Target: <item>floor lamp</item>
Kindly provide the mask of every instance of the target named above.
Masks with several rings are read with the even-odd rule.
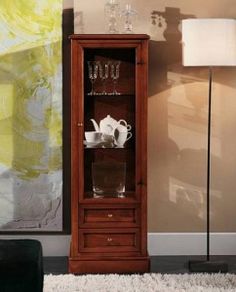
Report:
[[[228,268],[227,264],[223,262],[210,261],[210,190],[211,168],[211,109],[212,87],[212,66],[236,66],[236,20],[232,19],[213,19],[187,19],[182,21],[182,32],[183,54],[183,66],[205,66],[209,67],[209,85],[208,108],[208,125],[207,148],[207,185],[206,189],[207,215],[207,253],[205,261],[189,261],[189,268],[191,272],[227,272]]]

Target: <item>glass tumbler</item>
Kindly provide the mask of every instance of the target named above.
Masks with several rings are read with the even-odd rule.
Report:
[[[92,178],[93,192],[94,198],[109,197],[117,197],[121,198],[125,197],[125,191],[126,169],[126,163],[120,162],[93,162],[92,165]]]

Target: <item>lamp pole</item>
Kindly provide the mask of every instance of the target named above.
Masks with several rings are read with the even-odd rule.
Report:
[[[211,106],[212,86],[212,67],[209,67],[209,87],[208,106],[208,124],[207,153],[207,195],[206,193],[207,199],[207,246],[207,261],[211,260],[210,259],[210,192],[211,172]]]
[[[189,264],[189,270],[192,272],[214,272],[216,273],[221,272],[225,273],[228,271],[228,267],[227,263],[223,262],[215,261],[212,262],[210,259],[210,196],[211,174],[211,123],[212,101],[212,68],[210,65],[209,70],[209,84],[208,107],[208,116],[207,139],[207,176],[206,199],[206,207],[207,211],[206,218],[206,238],[207,236],[206,245],[207,252],[206,255],[206,261],[190,261]]]

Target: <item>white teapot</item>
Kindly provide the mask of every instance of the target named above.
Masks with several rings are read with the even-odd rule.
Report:
[[[119,126],[121,126],[123,132],[127,132],[131,130],[131,125],[128,125],[126,121],[123,119],[121,119],[118,121],[113,118],[109,115],[107,115],[106,118],[102,119],[99,124],[98,126],[97,122],[93,119],[91,119],[92,122],[94,126],[96,132],[100,132],[103,134],[110,135],[114,136],[115,129]]]

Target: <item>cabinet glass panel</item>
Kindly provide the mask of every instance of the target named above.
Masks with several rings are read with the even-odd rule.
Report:
[[[89,48],[84,50],[84,149],[84,185],[85,197],[117,197],[122,198],[132,196],[135,190],[135,49],[131,48],[123,49],[116,48],[108,49],[110,48],[93,49]]]

